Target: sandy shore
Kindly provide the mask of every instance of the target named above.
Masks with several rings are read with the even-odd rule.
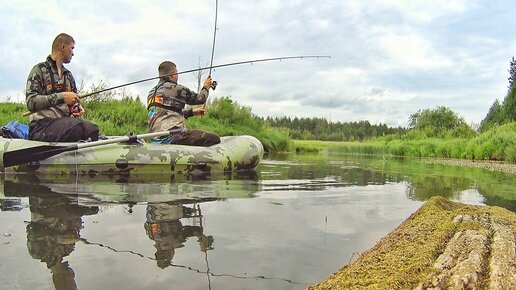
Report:
[[[433,197],[413,214],[396,229],[378,242],[373,248],[360,255],[358,259],[334,273],[325,281],[309,287],[309,289],[516,289],[516,213],[494,206],[479,206],[467,205],[450,201],[442,197]]]
[[[454,159],[440,159],[432,158],[430,159],[425,159],[426,162],[431,163],[435,163],[447,165],[464,166],[483,168],[488,170],[504,172],[510,174],[516,175],[516,164],[511,164],[498,161],[478,161],[474,160]]]

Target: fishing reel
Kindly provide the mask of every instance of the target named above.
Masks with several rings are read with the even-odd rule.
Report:
[[[69,105],[70,114],[76,114],[81,112],[80,104],[78,103],[76,103],[72,105]]]
[[[212,81],[211,87],[213,91],[214,89],[215,91],[217,84],[218,86],[218,82],[216,81]]]

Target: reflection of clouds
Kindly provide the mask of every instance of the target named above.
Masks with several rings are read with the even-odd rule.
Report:
[[[321,280],[311,276],[315,269],[329,273],[340,267],[352,258],[354,252],[360,253],[374,245],[376,241],[396,227],[422,203],[407,200],[404,195],[404,184],[389,183],[384,185],[366,186],[356,186],[341,188],[329,188],[317,191],[290,191],[286,190],[268,191],[261,191],[254,200],[228,200],[216,207],[209,203],[203,209],[204,214],[210,218],[207,227],[224,229],[215,233],[218,254],[230,253],[234,255],[224,255],[225,263],[237,263],[243,255],[249,260],[264,261],[246,265],[245,272],[249,275],[256,273],[267,273],[266,267],[269,263],[274,265],[274,276],[286,276],[299,281]],[[303,273],[301,277],[294,273]]]
[[[296,161],[280,160],[266,159],[265,157],[260,163],[260,165],[262,165],[266,167],[275,167],[279,165],[284,166],[288,166],[288,167],[292,166],[305,165],[304,163],[300,163]]]
[[[390,224],[404,219],[422,203],[406,200],[405,193],[405,183],[390,183],[383,185],[357,186],[341,188],[330,188],[318,191],[263,191],[258,194],[258,200],[254,199],[252,203],[244,201],[228,200],[217,209],[218,219],[217,223],[224,224],[227,228],[225,232],[232,232],[236,234],[227,236],[220,233],[216,235],[217,241],[228,240],[225,244],[232,249],[244,249],[278,247],[283,243],[289,244],[294,240],[301,243],[310,243],[310,241],[301,242],[297,240],[309,236],[309,231],[316,235],[328,234],[342,239],[366,231],[371,231],[368,227],[381,228],[381,224]],[[205,215],[210,216],[210,205],[202,209]],[[236,216],[239,220],[238,224],[230,223]]]
[[[383,160],[363,156],[350,158],[346,155],[321,154],[314,160],[311,155],[291,155],[293,161],[279,160],[264,167],[273,178],[265,179],[261,170],[259,178],[250,180],[220,180],[208,182],[191,181],[200,187],[186,187],[196,192],[210,184],[215,188],[223,185],[230,192],[244,188],[249,192],[257,192],[257,197],[250,199],[228,199],[202,203],[203,229],[214,238],[213,251],[203,253],[196,236],[191,235],[182,248],[175,250],[171,266],[165,272],[156,266],[156,258],[163,258],[166,263],[171,256],[156,256],[155,242],[146,235],[144,224],[149,213],[153,222],[171,222],[170,233],[181,226],[184,232],[188,225],[199,225],[184,217],[178,224],[182,210],[173,205],[155,205],[155,210],[148,212],[146,202],[135,203],[129,215],[125,204],[104,204],[95,216],[83,216],[84,227],[81,231],[81,241],[75,244],[75,249],[69,260],[76,273],[80,275],[80,284],[90,288],[116,289],[127,285],[142,288],[159,288],[163,285],[175,285],[179,279],[201,288],[206,284],[199,285],[206,268],[204,259],[209,260],[212,274],[230,274],[226,276],[215,275],[220,282],[227,279],[231,283],[257,283],[255,277],[267,277],[259,281],[261,288],[274,289],[289,288],[276,284],[272,287],[262,286],[273,278],[287,278],[297,282],[319,281],[349,261],[355,252],[359,253],[371,247],[382,237],[395,228],[421,205],[424,201],[411,200],[406,197],[406,190],[421,177],[418,186],[436,193],[444,192],[430,186],[440,179],[426,177],[444,176],[445,185],[463,183],[467,187],[459,187],[454,191],[473,202],[478,196],[468,179],[473,178],[480,186],[482,181],[496,175],[479,175],[477,171],[465,170],[461,167],[451,170],[447,167],[427,164],[409,159],[390,158]],[[162,181],[158,183],[149,183],[149,187],[109,182],[103,184],[113,186],[92,188],[92,192],[119,194],[121,198],[144,196],[145,191],[153,191],[169,183]],[[27,264],[23,257],[12,257],[11,269],[23,269],[35,263]],[[25,215],[16,218],[11,214],[1,220],[7,224],[23,225]],[[163,250],[179,246],[185,239],[165,240]],[[13,241],[26,233],[14,231],[9,239]],[[285,168],[300,172],[299,177],[287,175]],[[86,244],[85,239],[90,242],[101,243],[112,248]],[[510,195],[509,181],[500,178],[507,187],[506,195]],[[285,187],[291,184],[306,188],[291,190]],[[48,281],[48,276],[38,277],[36,281]],[[349,184],[360,179],[363,185]],[[86,184],[87,177],[81,177],[79,181]],[[25,244],[22,240],[21,249],[26,253]],[[73,192],[74,184],[70,184],[69,191]],[[26,200],[22,200],[22,206],[28,205]],[[10,192],[21,191],[12,187]],[[490,192],[500,191],[489,187]],[[245,277],[248,282],[235,277]],[[460,180],[453,176],[464,176]],[[161,237],[168,239],[173,235]]]
[[[477,188],[472,188],[460,192],[459,197],[454,199],[454,200],[461,203],[476,205],[484,205],[485,203],[485,197],[483,196],[479,193]]]

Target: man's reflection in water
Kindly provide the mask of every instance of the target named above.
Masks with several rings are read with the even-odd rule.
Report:
[[[199,206],[187,207],[181,204],[173,203],[147,204],[147,220],[144,225],[146,232],[150,239],[154,240],[156,251],[155,256],[158,267],[163,268],[170,266],[175,253],[175,249],[183,246],[187,238],[197,236],[202,253],[212,249],[213,237],[204,235],[202,224],[202,215]],[[183,225],[180,220],[182,218],[190,218],[197,221],[198,225]]]
[[[29,206],[31,213],[31,221],[26,225],[27,237],[27,246],[29,254],[34,258],[46,263],[51,272],[55,289],[78,289],[75,280],[75,273],[64,258],[72,253],[75,247],[75,243],[80,240],[80,231],[83,227],[82,220],[82,215],[93,215],[98,213],[98,207],[89,207],[78,205],[76,196],[61,194],[54,192],[47,187],[39,185],[30,185],[10,184],[6,182],[5,187],[6,195],[17,196],[29,196]]]

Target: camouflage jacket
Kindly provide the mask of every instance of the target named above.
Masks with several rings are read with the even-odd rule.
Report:
[[[162,78],[154,88],[149,93],[147,101],[148,109],[148,122],[150,132],[157,132],[170,130],[176,128],[181,128],[185,127],[184,121],[193,115],[192,109],[184,110],[186,104],[191,105],[195,105],[204,104],[209,96],[209,90],[203,87],[200,93],[195,93],[186,87],[168,79],[164,79]]]
[[[71,72],[62,65],[62,77],[59,79],[56,63],[49,55],[45,61],[34,66],[31,71],[28,77],[26,87],[26,101],[28,110],[35,113],[31,116],[31,120],[37,121],[45,118],[56,118],[70,116],[70,110],[67,104],[64,103],[62,92],[71,91],[77,93],[77,88],[75,80]]]

